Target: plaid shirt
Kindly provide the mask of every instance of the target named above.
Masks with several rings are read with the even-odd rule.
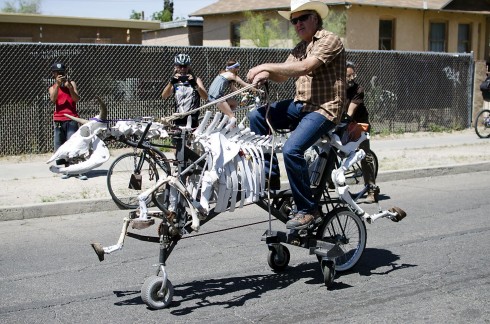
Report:
[[[310,56],[315,57],[324,63],[315,70],[304,76],[299,77],[296,82],[296,92],[294,100],[304,102],[304,111],[320,113],[337,124],[344,110],[346,85],[346,59],[344,46],[338,36],[323,29],[316,32],[312,41],[308,43],[304,41],[300,42],[292,51],[287,60],[288,61],[300,61]]]

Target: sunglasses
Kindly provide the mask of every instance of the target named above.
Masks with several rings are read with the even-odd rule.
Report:
[[[186,68],[189,66],[187,65],[177,65],[178,67],[182,68]]]
[[[298,17],[294,18],[293,17],[290,21],[292,25],[296,25],[299,21],[304,22],[313,14],[305,14]]]

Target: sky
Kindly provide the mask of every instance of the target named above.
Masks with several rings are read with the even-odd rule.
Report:
[[[41,6],[41,14],[59,16],[70,16],[94,18],[129,19],[132,11],[140,12],[144,10],[145,20],[148,20],[154,12],[161,11],[163,7],[164,0],[142,0],[138,1],[122,0],[40,0]],[[218,1],[219,0],[174,0],[174,18],[181,17],[187,18],[189,14]],[[7,0],[0,0],[0,8],[3,8]],[[9,0],[13,3],[19,3],[15,0]]]

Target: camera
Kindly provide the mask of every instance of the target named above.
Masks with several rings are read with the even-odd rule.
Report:
[[[62,83],[61,85],[63,88],[64,84],[68,81],[69,83],[69,79],[67,75],[61,75],[61,81]]]
[[[188,75],[182,75],[179,77],[179,81],[183,83],[187,82],[188,80]]]

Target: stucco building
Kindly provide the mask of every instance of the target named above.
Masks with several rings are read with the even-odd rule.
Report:
[[[100,19],[76,17],[54,16],[31,14],[22,14],[0,13],[0,42],[73,43],[93,43],[116,44],[142,44],[142,31],[147,30],[160,29],[160,21],[125,20],[107,19]]]
[[[161,24],[159,29],[143,31],[142,39],[143,38],[142,44],[146,45],[189,46],[203,46],[203,20],[195,18],[193,19],[180,20],[169,22],[165,22]]]
[[[473,52],[476,60],[488,60],[490,53],[490,0],[369,0],[345,1],[325,0],[331,10],[330,15],[343,16],[344,30],[342,37],[347,49],[418,51],[453,52]],[[190,14],[203,17],[203,46],[253,46],[251,42],[240,37],[240,25],[245,22],[244,11],[250,11],[263,14],[268,19],[278,19],[284,36],[283,41],[278,41],[273,45],[288,47],[292,45],[287,36],[291,32],[289,22],[277,14],[277,10],[289,10],[290,0],[251,0],[245,1],[219,0],[214,3]]]

